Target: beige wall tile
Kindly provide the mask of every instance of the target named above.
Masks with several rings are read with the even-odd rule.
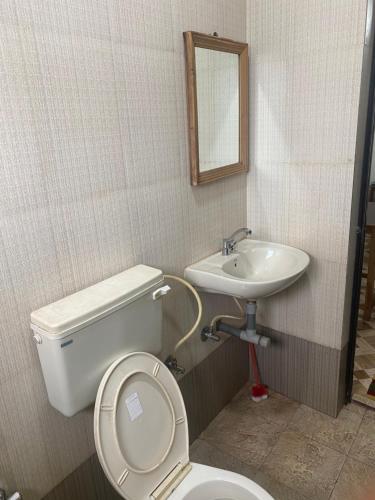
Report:
[[[277,330],[328,346],[341,349],[343,343],[342,332],[346,271],[357,120],[366,9],[366,1],[351,0],[327,2],[310,2],[306,0],[270,1],[248,0],[247,38],[250,46],[250,145],[251,171],[248,177],[248,225],[254,228],[254,237],[284,243],[301,248],[310,254],[312,263],[305,277],[290,289],[272,298],[261,301],[259,322]]]
[[[291,290],[260,304],[260,322],[276,329],[334,347],[341,345],[341,317],[347,241],[347,229],[365,6],[365,0],[336,0],[324,5],[303,0],[273,1],[248,0],[248,30],[246,29],[246,0],[173,1],[70,0],[48,3],[3,0],[0,5],[0,63],[4,70],[0,76],[0,161],[4,167],[0,182],[3,199],[0,210],[1,278],[0,301],[1,393],[0,420],[8,458],[0,481],[21,488],[26,498],[39,498],[93,452],[90,411],[67,421],[48,406],[37,357],[29,331],[29,313],[34,309],[140,262],[160,267],[167,272],[181,273],[185,266],[217,250],[223,237],[248,221],[257,238],[278,241],[306,249],[314,258],[310,272]],[[182,30],[218,31],[220,35],[250,42],[250,142],[251,172],[248,178],[238,176],[193,190],[189,184],[184,60]],[[194,319],[194,305],[183,291],[166,300],[165,353]],[[189,369],[216,346],[201,344],[197,336],[180,354],[180,361]],[[204,295],[205,319],[219,310],[233,311],[230,300]]]
[[[167,272],[181,274],[185,266],[217,250],[222,238],[246,222],[246,180],[241,176],[194,189],[190,185],[188,161],[183,31],[192,29],[205,32],[219,31],[220,35],[244,41],[246,37],[246,0],[175,1],[65,0],[61,2],[30,2],[4,0],[0,6],[0,128],[0,159],[3,169],[0,181],[2,200],[0,211],[0,312],[1,386],[0,415],[3,457],[8,457],[0,474],[0,483],[22,490],[26,499],[39,498],[67,475],[94,451],[91,410],[70,419],[63,418],[49,406],[36,352],[29,328],[30,311],[138,263],[156,266]],[[186,292],[173,287],[176,294],[165,301],[164,357],[172,347],[194,320],[195,306]],[[187,370],[208,355],[217,345],[209,343],[203,345],[197,335],[179,354],[179,361]],[[219,311],[235,311],[229,299],[204,296],[205,320]]]

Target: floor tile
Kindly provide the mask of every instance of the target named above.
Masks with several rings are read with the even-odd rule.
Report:
[[[375,469],[367,465],[357,461],[349,457],[345,462],[336,485],[331,496],[331,500],[373,500],[375,497]]]
[[[353,402],[346,405],[345,406],[344,408],[357,414],[363,416],[366,412],[367,409],[366,406],[356,403],[358,402],[353,401]]]
[[[349,454],[353,458],[365,463],[371,466],[375,467],[375,411],[368,409],[364,416],[357,435]]]
[[[355,401],[355,396],[358,394],[362,396],[366,396],[367,394],[367,390],[363,384],[360,380],[357,380],[353,382],[353,394],[352,396]],[[367,379],[363,379],[361,380],[365,380]]]
[[[356,340],[356,356],[367,355],[375,354],[375,352],[374,347],[370,344],[369,340],[373,339],[371,338],[373,337],[366,337],[358,336]]]
[[[362,415],[353,412],[345,408],[342,410],[336,419],[305,406],[301,405],[290,424],[288,430],[299,432],[333,449],[346,454],[348,453],[353,442],[362,420]]]
[[[370,329],[368,325],[367,324],[365,328],[360,329],[359,324],[358,322],[357,328],[358,332],[358,336],[366,339],[366,341],[368,337],[370,338],[374,338],[375,336],[375,330],[371,328]]]
[[[253,402],[250,396],[250,385],[246,384],[231,401],[231,402],[226,406],[234,411],[246,411],[251,409]]]
[[[367,392],[370,385],[372,381],[372,376],[370,379],[369,375],[367,378],[363,378],[358,380],[360,384],[362,384],[365,389],[367,396]]]
[[[361,369],[371,368],[375,368],[375,354],[368,354],[364,355],[356,356],[356,361]]]
[[[360,332],[361,336],[363,331],[367,331],[369,329],[369,325],[365,322],[363,320],[359,320],[357,326],[357,330]]]
[[[366,372],[367,371],[361,370],[356,370],[355,369],[354,374],[357,379],[361,379],[369,377],[368,376]]]
[[[374,348],[375,348],[375,331],[371,329],[372,335],[366,336],[364,336],[364,338],[367,343],[368,344]]]
[[[363,321],[363,311],[360,307],[358,313],[357,332],[353,379],[352,399],[375,409],[375,401],[367,396],[367,391],[375,374],[375,312],[373,308],[370,321]],[[367,279],[363,276],[361,284],[361,298],[360,302],[363,306],[367,282]],[[365,253],[362,272],[367,272],[368,261],[368,255]]]
[[[201,437],[223,451],[234,455],[242,461],[257,467],[261,465],[276,443],[281,433],[285,428],[284,423],[280,424],[273,422],[257,416],[251,411],[244,412],[234,411],[226,407],[211,423],[208,427],[201,435]]]
[[[360,381],[355,381],[353,382],[353,386],[352,399],[364,405],[366,405],[366,407],[370,407],[375,408],[375,400],[368,398],[367,392],[368,388],[369,385],[371,381],[368,379],[363,379]],[[364,385],[364,381],[368,380],[366,381],[368,381],[367,385]]]
[[[246,389],[241,391],[237,397],[226,407],[233,412],[241,413],[244,411],[250,411],[255,416],[272,421],[278,424],[287,426],[293,416],[301,404],[275,392],[271,392],[269,398],[263,401],[257,403],[252,400],[250,394],[250,386],[246,386]]]
[[[279,482],[273,478],[269,475],[260,470],[255,477],[255,482],[256,482],[273,496],[275,500],[311,500],[307,497],[306,497],[299,492]]]
[[[332,491],[345,459],[344,455],[304,436],[303,434],[295,432],[285,431],[281,436],[278,442],[263,465],[262,471],[287,486],[293,485],[293,489],[308,497],[318,500],[328,499]]]
[[[251,479],[255,477],[257,470],[256,468],[242,462],[231,455],[224,453],[218,449],[201,439],[196,439],[190,448],[190,460],[194,462],[235,472],[243,475]]]

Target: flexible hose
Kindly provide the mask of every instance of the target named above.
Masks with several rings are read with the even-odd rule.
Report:
[[[210,329],[214,332],[216,332],[216,325],[218,321],[218,320],[223,319],[244,320],[245,318],[245,313],[240,303],[236,297],[232,297],[242,314],[242,316],[241,317],[230,315],[218,315],[214,317],[213,318],[210,323]]]
[[[245,312],[238,299],[239,298],[232,296],[234,297],[232,297],[234,301],[238,307],[241,312],[243,316],[245,316]]]
[[[194,333],[198,327],[201,320],[202,314],[202,303],[200,298],[197,292],[192,285],[185,280],[177,276],[171,275],[164,275],[164,278],[167,279],[174,280],[187,287],[191,291],[195,298],[197,303],[198,309],[198,313],[195,321],[193,325],[189,331],[178,341],[174,348],[173,353],[175,355],[177,351]]]
[[[229,315],[218,315],[214,317],[213,318],[210,323],[210,328],[212,331],[216,331],[216,326],[217,322],[221,319],[225,319],[242,320],[245,318],[236,316]]]

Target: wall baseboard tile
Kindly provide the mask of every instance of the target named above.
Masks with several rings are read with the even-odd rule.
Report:
[[[194,441],[220,411],[233,397],[248,380],[249,372],[249,362],[247,345],[235,338],[228,338],[206,358],[192,369],[183,377],[179,381],[179,385],[184,398],[188,419],[190,444]],[[67,477],[49,493],[45,496],[43,500],[117,500],[121,498],[113,489],[105,477],[96,454],[94,454]]]
[[[257,330],[261,333],[270,337],[272,341],[269,348],[257,348],[258,363],[263,383],[267,384],[271,389],[329,415],[336,417],[344,403],[345,379],[347,350],[346,346],[341,350],[328,347],[258,325]]]

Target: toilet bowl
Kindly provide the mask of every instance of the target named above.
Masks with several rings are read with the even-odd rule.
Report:
[[[114,362],[108,369],[101,381],[97,395],[94,414],[94,432],[96,448],[101,465],[108,479],[119,494],[127,500],[208,500],[272,500],[271,496],[252,480],[235,473],[190,462],[189,455],[188,424],[184,402],[179,388],[174,377],[159,359],[149,353],[137,352],[125,355]]]
[[[170,496],[168,500],[271,500],[272,498],[267,492],[253,481],[241,475],[228,471],[215,468],[200,464],[192,463],[192,468],[190,473],[180,484]]]

